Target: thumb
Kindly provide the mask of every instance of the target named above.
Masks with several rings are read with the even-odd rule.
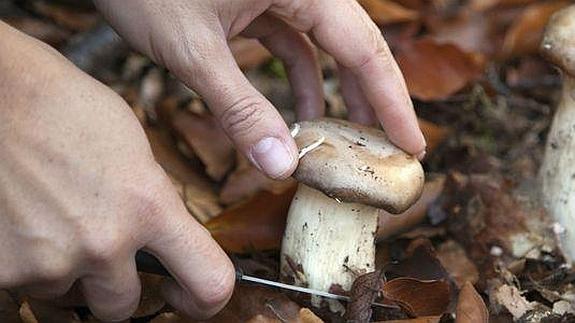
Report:
[[[297,147],[282,117],[270,102],[250,84],[237,65],[225,40],[215,36],[213,41],[210,45],[209,53],[203,53],[204,60],[199,65],[194,67],[193,78],[189,78],[187,83],[185,76],[181,79],[200,93],[223,128],[239,150],[261,171],[270,177],[277,179],[282,179],[291,175],[297,164]]]

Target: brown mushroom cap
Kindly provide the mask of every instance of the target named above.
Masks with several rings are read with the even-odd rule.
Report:
[[[574,77],[575,77],[575,5],[572,5],[554,14],[549,21],[541,45],[541,52],[552,62],[557,65],[565,72]]]
[[[324,118],[316,120],[297,123],[292,127],[295,140],[300,150],[300,159],[299,164],[293,176],[299,181],[323,192],[327,195],[344,202],[354,202],[381,208],[392,213],[402,213],[420,197],[424,182],[424,173],[418,159],[404,152],[391,143],[383,131],[338,119]]]

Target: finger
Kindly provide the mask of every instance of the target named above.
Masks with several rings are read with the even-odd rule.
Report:
[[[281,179],[290,176],[297,164],[297,148],[282,117],[269,101],[250,84],[237,65],[228,46],[223,34],[212,34],[206,45],[192,54],[189,60],[192,71],[178,76],[200,93],[208,104],[211,110],[235,145],[252,163],[264,173],[273,178]],[[207,29],[206,33],[213,33]]]
[[[212,238],[207,230],[195,221],[189,214],[175,192],[169,205],[163,209],[162,214],[158,216],[160,221],[145,249],[157,257],[171,274],[176,282],[167,282],[162,289],[164,296],[169,303],[190,316],[198,318],[204,318],[214,315],[225,305],[231,296],[235,281],[235,271],[231,262],[225,253]]]
[[[275,56],[279,58],[284,64],[292,90],[296,100],[296,104],[295,108],[298,120],[310,120],[323,116],[325,112],[324,96],[323,93],[321,72],[313,46],[304,34],[297,31],[278,19],[269,15],[263,15],[254,20],[250,25],[242,34],[248,37],[254,38],[258,38],[262,44]]]
[[[347,108],[349,120],[366,125],[373,125],[377,124],[377,119],[371,106],[365,96],[356,79],[354,74],[348,69],[340,65],[338,67],[341,92]]]
[[[298,30],[311,33],[317,44],[334,57],[338,63],[349,69],[356,77],[368,101],[375,110],[375,114],[382,124],[391,141],[410,153],[418,154],[425,149],[425,140],[419,128],[413,107],[402,75],[379,29],[371,20],[367,14],[355,0],[339,0],[335,1],[321,0],[275,0],[270,10]]]
[[[141,287],[135,264],[134,257],[128,258],[123,262],[107,265],[107,268],[91,274],[81,279],[82,289],[85,300],[94,315],[100,319],[106,321],[118,321],[127,319],[133,314],[137,307],[140,299]]]

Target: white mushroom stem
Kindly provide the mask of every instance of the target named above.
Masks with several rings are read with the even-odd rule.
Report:
[[[544,159],[540,173],[542,184],[542,197],[548,212],[557,223],[556,231],[559,237],[561,247],[565,256],[569,262],[575,261],[575,6],[571,6],[554,15],[548,25],[542,45],[543,54],[561,68],[563,76],[563,93],[549,133]]]
[[[575,78],[565,75],[562,98],[554,118],[548,138],[544,161],[541,169],[543,198],[547,210],[559,225],[557,232],[560,238],[561,247],[567,259],[572,263],[575,259]]]
[[[342,203],[301,183],[290,207],[282,249],[281,266],[282,274],[289,280],[293,279],[295,284],[319,290],[329,291],[332,286],[339,286],[345,290],[349,290],[353,281],[359,274],[374,271],[375,249],[374,239],[377,228],[378,212],[376,208],[355,203]],[[317,298],[312,298],[312,303],[315,307],[320,305],[321,300]]]

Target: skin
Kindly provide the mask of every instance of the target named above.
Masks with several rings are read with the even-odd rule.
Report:
[[[403,77],[379,29],[355,0],[243,0],[239,1],[219,0],[95,0],[96,5],[120,35],[136,49],[147,55],[157,63],[166,67],[186,84],[200,93],[237,147],[262,171],[273,178],[284,178],[292,174],[297,164],[297,149],[285,123],[270,102],[249,83],[236,64],[226,41],[237,35],[257,38],[276,56],[284,61],[296,101],[296,111],[299,119],[312,119],[324,114],[324,108],[321,78],[311,39],[319,47],[334,57],[339,67],[343,93],[351,120],[366,124],[381,122],[391,141],[409,153],[422,157],[425,150],[425,141],[419,127]]]
[[[0,288],[15,288],[36,297],[51,298],[63,295],[75,284],[82,288],[86,301],[95,315],[104,320],[121,320],[130,316],[139,302],[140,288],[134,261],[135,251],[144,249],[158,257],[176,279],[165,283],[162,291],[168,302],[190,316],[207,317],[219,311],[230,298],[234,283],[234,271],[231,262],[205,229],[189,215],[166,175],[154,159],[142,129],[125,102],[113,92],[74,67],[53,49],[20,33],[0,22],[0,169],[0,253],[3,263],[0,267]],[[300,119],[312,119],[324,113],[321,79],[312,42],[334,57],[339,66],[342,89],[352,120],[368,124],[381,123],[393,142],[411,154],[423,155],[425,145],[400,71],[378,29],[354,0],[155,0],[99,0],[95,3],[109,21],[132,46],[169,70],[202,95],[238,149],[266,174],[274,178],[284,178],[292,174],[297,164],[297,149],[285,123],[269,101],[250,85],[237,66],[227,45],[227,40],[238,34],[256,38],[285,63],[296,101],[296,111]]]

